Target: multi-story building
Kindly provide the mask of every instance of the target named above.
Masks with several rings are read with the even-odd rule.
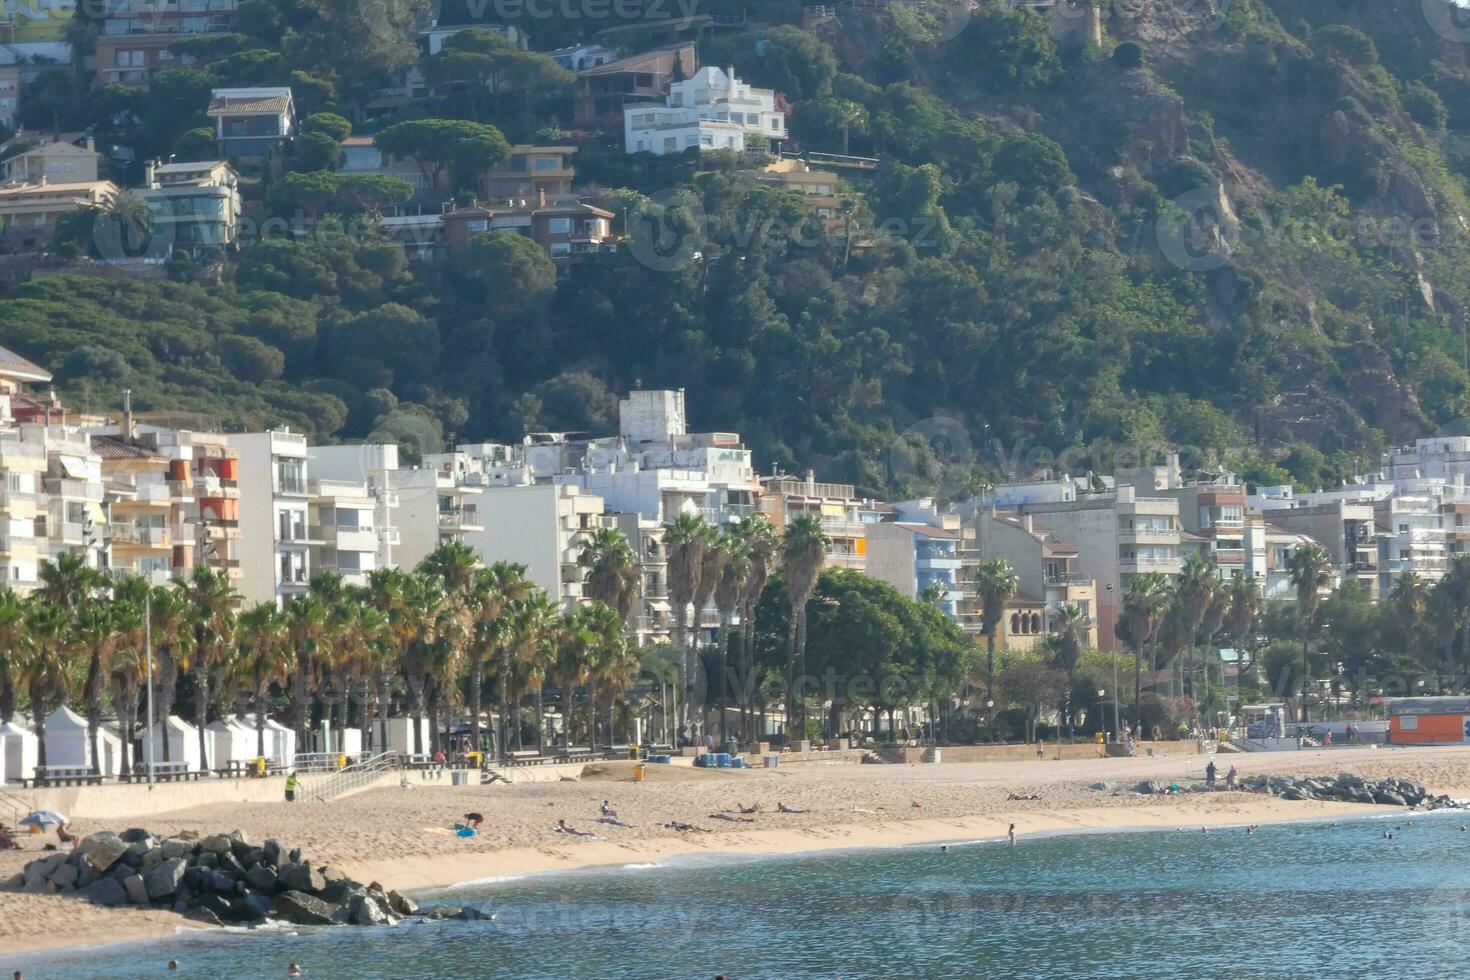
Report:
[[[611,230],[613,213],[579,201],[549,202],[543,196],[526,201],[517,200],[503,205],[489,205],[461,208],[443,214],[444,243],[451,261],[463,258],[473,236],[479,233],[496,231],[520,234],[530,238],[543,248],[552,259],[560,262],[579,256],[607,251],[617,245]]]
[[[363,584],[372,569],[398,567],[400,557],[399,496],[392,483],[400,461],[396,444],[362,444],[308,448],[313,484],[311,508],[312,524],[320,530],[310,536],[321,543],[313,567],[335,567],[350,583]]]
[[[258,162],[272,156],[295,132],[295,111],[291,89],[287,87],[254,87],[250,88],[222,88],[212,90],[207,116],[215,123],[217,147],[226,159]]]
[[[613,49],[595,43],[568,46],[554,50],[548,55],[563,68],[576,74],[617,60],[617,53]]]
[[[136,194],[147,204],[152,221],[153,237],[159,241],[165,257],[182,251],[195,259],[217,255],[236,240],[241,207],[237,173],[225,161],[201,161],[188,163],[148,164],[145,168],[145,184]]]
[[[147,87],[155,71],[190,64],[193,59],[174,53],[173,45],[188,37],[232,32],[238,0],[109,0],[95,45],[96,85],[117,84],[132,87]]]
[[[575,178],[575,169],[571,162],[576,152],[576,146],[542,146],[518,144],[512,146],[507,157],[481,176],[479,184],[480,199],[488,201],[522,200],[526,201],[559,200],[570,196],[572,182]]]
[[[1114,629],[1123,598],[1138,575],[1151,572],[1176,577],[1181,567],[1181,532],[1178,501],[1172,497],[1145,495],[1130,483],[1099,491],[1091,490],[1085,481],[1062,478],[998,485],[991,496],[995,506],[1033,517],[1078,548],[1073,571],[1096,582],[1098,639],[1101,649],[1116,649],[1118,643]]]
[[[812,170],[805,161],[781,159],[772,163],[756,176],[757,182],[801,194],[804,211],[819,221],[827,234],[838,235],[846,231],[851,209],[844,202],[844,198],[839,195],[839,179],[837,174],[829,171]]]
[[[665,105],[640,105],[627,108],[624,114],[625,148],[627,153],[648,152],[660,155],[682,152],[688,149],[725,149],[744,151],[753,136],[768,142],[786,139],[785,113],[772,90],[754,88],[736,77],[732,71],[706,66],[688,80],[671,83]]]
[[[108,518],[105,510],[101,462],[86,432],[72,425],[25,423],[19,426],[21,438],[40,447],[45,456],[46,468],[43,486],[46,507],[38,516],[38,534],[44,524],[44,550],[46,557],[53,559],[63,554],[81,555],[91,567],[101,569],[109,566]]]
[[[572,484],[536,484],[486,488],[478,506],[483,528],[464,534],[464,539],[487,564],[501,560],[526,565],[528,579],[541,588],[565,610],[571,610],[584,599],[583,586],[586,571],[578,564],[581,548],[592,531],[603,525],[603,499]]]
[[[1371,590],[1374,595],[1381,595],[1380,536],[1375,503],[1371,495],[1338,493],[1297,495],[1291,486],[1264,486],[1248,499],[1250,507],[1259,511],[1268,526],[1268,577],[1285,576],[1284,561],[1297,544],[1274,533],[1279,530],[1289,536],[1304,536],[1324,549],[1332,559],[1337,579],[1352,578]]]
[[[154,585],[164,585],[189,568],[184,547],[175,548],[174,531],[181,523],[183,506],[193,487],[170,479],[172,469],[168,457],[129,438],[126,425],[117,435],[91,435],[91,446],[99,456],[109,519],[108,537],[111,545],[109,572],[115,577],[140,576]]]
[[[43,181],[48,184],[95,183],[102,175],[102,155],[96,151],[93,137],[82,134],[67,134],[44,138],[38,143],[3,160],[4,178],[7,183],[35,183]],[[18,137],[9,145],[22,148],[32,138]]]
[[[163,455],[169,462],[168,480],[176,486],[177,520],[172,529],[176,568],[180,570],[203,566],[225,574],[236,589],[240,588],[244,573],[240,559],[241,522],[240,513],[239,457],[223,434],[139,426],[139,442]]]
[[[975,536],[979,560],[1003,559],[1017,575],[1017,601],[1028,602],[1039,608],[1008,607],[998,633],[1007,648],[1028,646],[1032,637],[1052,633],[1062,607],[1075,606],[1088,620],[1086,645],[1098,646],[1097,612],[1096,582],[1076,569],[1080,553],[1076,547],[1031,515],[988,509],[979,511],[963,528],[966,537]],[[961,610],[961,623],[976,633],[983,629],[983,611],[973,579],[960,583],[973,599],[971,607]]]
[[[16,118],[21,104],[21,70],[15,55],[8,51],[0,50],[0,124],[9,129],[14,130],[17,124]]]
[[[698,68],[695,46],[692,42],[681,42],[650,50],[628,57],[579,70],[574,99],[574,125],[581,127],[594,127],[612,131],[624,126],[624,109],[663,101],[674,81],[692,77]]]
[[[107,180],[53,184],[43,179],[40,183],[23,183],[0,188],[0,241],[7,252],[30,252],[39,250],[52,241],[62,218],[85,208],[103,208],[115,197],[119,189],[113,182]]]
[[[959,620],[959,609],[962,559],[959,548],[960,538],[959,518],[945,519],[941,525],[902,520],[875,524],[867,529],[866,574],[887,583],[908,598],[927,597],[952,618]]]
[[[779,530],[784,530],[792,521],[802,517],[817,517],[830,541],[826,557],[826,567],[865,570],[866,530],[894,512],[887,504],[869,499],[857,498],[854,485],[817,482],[813,471],[808,471],[805,480],[790,476],[774,476],[761,479],[762,488],[758,501],[759,511]]]
[[[285,429],[265,432],[226,435],[226,444],[237,453],[239,464],[239,551],[242,573],[239,590],[246,600],[253,603],[278,602],[307,590],[312,572],[310,557],[312,545],[308,515],[310,496],[308,453],[305,436]]]
[[[484,524],[479,512],[480,501],[485,489],[484,477],[470,456],[462,452],[426,455],[420,468],[395,470],[389,474],[390,487],[396,494],[401,543],[398,553],[398,563],[403,567],[414,567],[441,543],[465,541],[466,535],[483,531]]]

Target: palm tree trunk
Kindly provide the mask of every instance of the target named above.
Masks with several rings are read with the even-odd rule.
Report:
[[[429,720],[430,734],[430,748],[432,754],[437,755],[440,748],[440,718],[438,698],[429,698],[427,705],[427,712]]]
[[[681,695],[679,711],[676,720],[678,727],[678,734],[675,740],[680,745],[686,729],[690,710],[688,694],[692,686],[689,682],[689,671],[690,667],[687,632],[684,623],[685,609],[682,605],[674,609],[675,640],[678,651],[678,682]]]
[[[46,747],[45,708],[43,701],[36,697],[36,693],[33,688],[32,697],[32,709],[35,716],[35,731],[37,738],[37,768],[43,770],[48,764]]]
[[[748,743],[755,740],[754,720],[751,711],[755,682],[752,645],[754,628],[753,619],[753,603],[746,603],[741,615],[742,619],[740,660],[741,664],[742,736],[744,741]]]
[[[137,711],[137,700],[134,694],[124,691],[119,693],[119,720],[121,725],[124,745],[120,762],[120,773],[124,776],[132,776],[132,758],[135,722]]]
[[[1141,666],[1144,652],[1141,646],[1135,653],[1135,686],[1133,712],[1133,724],[1138,725],[1140,741],[1142,734],[1140,716],[1141,692]]]
[[[195,697],[195,712],[200,756],[199,765],[202,770],[208,767],[207,749],[206,744],[207,734],[205,728],[207,721],[207,711],[209,700],[209,683],[207,673],[203,668],[196,671]]]
[[[268,703],[268,686],[258,688],[254,706],[255,714],[255,725],[257,737],[257,758],[267,758],[265,744],[266,714]]]
[[[497,670],[499,691],[498,702],[496,749],[499,760],[503,763],[508,759],[508,747],[509,729],[507,724],[509,713],[509,651],[503,648],[499,653]]]
[[[391,698],[391,679],[385,671],[378,671],[378,726],[375,741],[373,747],[377,753],[387,752],[387,726],[389,705]]]
[[[474,751],[480,751],[481,713],[481,691],[483,671],[481,654],[477,651],[471,659],[469,675],[469,704],[471,739],[471,746]]]
[[[788,747],[797,739],[793,732],[797,730],[796,681],[798,650],[800,646],[800,608],[793,604],[790,609],[789,644],[786,677],[786,739]]]
[[[17,698],[12,671],[8,660],[0,660],[0,723],[11,724],[15,714]]]
[[[731,640],[729,633],[729,616],[722,614],[719,636],[720,650],[719,672],[720,676],[720,688],[718,701],[719,721],[718,728],[721,745],[728,741],[727,718],[727,693],[729,688],[728,663],[728,650]]]
[[[545,756],[545,720],[543,688],[538,685],[535,695],[536,727],[537,752],[538,756]]]
[[[425,755],[422,732],[422,723],[424,715],[424,691],[425,679],[422,674],[407,674],[407,680],[409,689],[410,713],[413,730],[413,755]]]
[[[562,696],[563,740],[563,750],[569,753],[571,749],[574,688],[572,684],[568,683],[563,685]],[[595,733],[589,726],[589,743],[595,746]]]
[[[93,775],[101,775],[101,763],[98,734],[101,722],[101,667],[100,654],[95,653],[89,660],[88,674],[85,688],[87,708],[88,738],[92,760],[91,771]]]

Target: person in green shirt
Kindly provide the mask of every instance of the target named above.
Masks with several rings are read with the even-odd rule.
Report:
[[[285,786],[285,798],[287,802],[294,802],[299,788],[299,777],[292,771],[287,778]]]

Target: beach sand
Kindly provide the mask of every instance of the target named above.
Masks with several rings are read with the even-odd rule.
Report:
[[[1255,794],[1221,792],[1173,797],[1141,796],[1129,792],[1139,780],[1199,781],[1206,760],[1200,755],[1175,755],[1152,758],[1043,760],[925,765],[797,764],[774,770],[715,770],[649,765],[647,781],[633,783],[631,762],[594,765],[577,781],[460,787],[413,778],[410,788],[375,789],[331,802],[216,804],[189,808],[141,821],[110,822],[103,814],[73,813],[74,824],[83,834],[141,823],[156,833],[241,831],[253,839],[273,837],[355,878],[402,891],[418,891],[489,878],[605,865],[642,864],[690,854],[785,854],[837,848],[896,846],[1004,837],[1008,823],[1016,823],[1019,836],[1062,831],[1241,825],[1394,813],[1391,807],[1287,801]],[[171,933],[186,923],[170,913],[93,907],[64,896],[35,896],[0,892],[0,958],[51,948],[143,939]],[[1223,772],[1332,775],[1345,770],[1370,779],[1406,778],[1456,798],[1470,797],[1470,747],[1415,749],[1365,749],[1222,755],[1216,761]],[[456,838],[448,825],[473,810],[487,818],[478,838]],[[36,855],[36,839],[26,839],[27,851],[0,853],[0,877],[7,877]],[[711,813],[757,803],[764,807],[751,824],[711,819]],[[597,824],[598,803],[605,798],[631,829]],[[559,818],[602,839],[574,839],[550,830]],[[674,819],[711,831],[681,833],[661,826]],[[775,813],[778,802],[804,810],[799,814]],[[1090,788],[1103,779],[1117,784],[1114,792]],[[1008,801],[1012,793],[1040,800]]]

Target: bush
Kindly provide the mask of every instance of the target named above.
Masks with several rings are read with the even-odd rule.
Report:
[[[1141,46],[1135,42],[1127,41],[1119,44],[1113,50],[1112,57],[1115,64],[1119,67],[1125,69],[1138,69],[1144,66],[1144,55]]]

